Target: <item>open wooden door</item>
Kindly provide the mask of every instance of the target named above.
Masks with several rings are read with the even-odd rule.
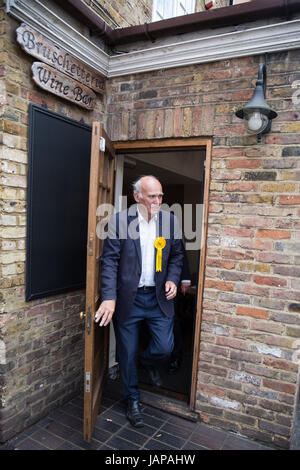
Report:
[[[108,203],[113,204],[114,171],[115,167],[115,156],[113,146],[100,123],[94,122],[92,129],[91,162],[90,169],[89,204],[88,217],[87,256],[86,291],[86,312],[81,316],[85,318],[85,359],[84,382],[84,440],[90,442],[93,430],[98,413],[102,391],[102,386],[108,366],[109,326],[101,327],[94,321],[95,313],[99,306],[100,260],[103,242],[97,235],[97,225],[101,219],[97,215],[97,209],[101,204]]]

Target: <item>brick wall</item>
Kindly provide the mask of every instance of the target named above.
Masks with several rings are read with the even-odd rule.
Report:
[[[147,22],[151,22],[152,14],[152,0],[81,0],[88,5],[106,21],[112,28],[118,27],[124,27],[141,24]]]
[[[263,137],[262,143],[257,144],[257,138],[246,133],[242,121],[235,117],[234,111],[252,96],[258,72],[259,57],[241,58],[116,78],[108,81],[107,129],[114,140],[128,140],[170,137],[213,136],[212,171],[210,194],[203,318],[202,322],[196,408],[204,422],[285,448],[289,446],[296,395],[300,354],[300,250],[299,236],[300,226],[300,149],[299,145],[300,105],[292,102],[292,82],[298,78],[300,50],[269,54],[267,102],[280,114],[273,122],[271,133]]]
[[[34,59],[23,52],[21,48],[16,42],[16,30],[18,23],[7,17],[3,5],[0,9],[0,54],[1,58],[0,75],[1,153],[1,181],[0,266],[1,272],[0,327],[0,441],[4,441],[23,429],[80,390],[83,373],[83,324],[79,317],[79,312],[84,310],[85,293],[82,291],[26,302],[24,293],[25,275],[26,192],[27,184],[28,122],[28,107],[30,102],[46,106],[51,110],[78,120],[83,119],[86,124],[94,120],[103,121],[104,103],[102,98],[98,100],[97,107],[93,112],[87,111],[43,91],[34,84],[31,78],[31,65]]]
[[[152,20],[152,10],[153,0],[120,0],[116,1],[108,0],[81,0],[85,3],[92,9],[113,28],[117,27],[125,27],[134,25],[138,25],[151,22]],[[212,9],[229,6],[229,0],[215,0]],[[206,11],[204,0],[196,0],[195,5],[195,12]]]

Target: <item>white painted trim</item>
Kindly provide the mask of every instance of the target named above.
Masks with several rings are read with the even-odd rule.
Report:
[[[108,75],[110,77],[154,70],[215,61],[244,56],[248,56],[277,51],[300,48],[300,20],[293,21],[253,28],[242,31],[237,31],[199,38],[194,39],[132,52],[128,52],[126,55],[114,56],[110,59]]]
[[[226,32],[224,28],[216,35],[213,30],[197,33],[185,40],[179,42],[177,37],[170,38],[162,44],[117,55],[110,56],[97,45],[91,41],[63,18],[56,13],[51,3],[44,0],[7,0],[6,12],[21,22],[24,22],[60,46],[75,57],[108,78],[156,70],[228,59],[232,58],[300,48],[300,19],[284,22],[259,26],[253,24],[242,30]]]

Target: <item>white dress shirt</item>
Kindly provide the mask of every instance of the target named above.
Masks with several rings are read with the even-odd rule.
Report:
[[[142,262],[142,270],[140,279],[138,287],[147,286],[155,286],[155,251],[154,242],[157,237],[156,232],[156,228],[157,214],[148,223],[138,210],[139,226],[140,241]]]

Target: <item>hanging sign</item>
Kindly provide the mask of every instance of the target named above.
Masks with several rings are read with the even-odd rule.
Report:
[[[75,80],[99,93],[104,93],[104,77],[91,69],[54,43],[27,25],[23,23],[17,29],[17,40],[25,52],[46,63]]]
[[[95,106],[96,95],[92,90],[62,73],[58,72],[56,69],[42,62],[34,62],[32,65],[33,79],[36,84],[45,90],[61,97],[89,110],[92,110]]]

